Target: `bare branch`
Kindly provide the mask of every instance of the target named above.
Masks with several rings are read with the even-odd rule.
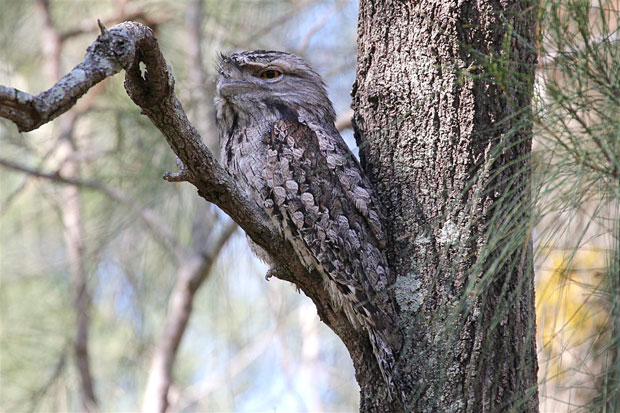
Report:
[[[0,219],[9,208],[13,202],[26,188],[30,182],[30,178],[28,176],[23,182],[8,195],[0,205]]]
[[[163,333],[154,354],[149,372],[149,376],[143,402],[143,412],[165,412],[168,407],[168,395],[172,381],[172,367],[182,339],[189,321],[196,292],[211,272],[212,267],[221,250],[237,228],[236,224],[231,221],[219,235],[211,237],[203,251],[183,260],[178,272],[177,280],[170,298]]]
[[[169,182],[188,182],[190,181],[190,177],[185,170],[181,170],[177,172],[166,172],[163,177],[163,179]]]
[[[89,47],[85,59],[50,89],[36,96],[30,95],[12,88],[0,86],[0,116],[13,120],[21,131],[32,130],[65,112],[91,87],[106,77],[117,73],[124,68],[127,72],[125,83],[126,90],[133,100],[163,133],[171,147],[187,167],[188,178],[198,189],[201,196],[217,205],[226,212],[254,238],[256,242],[270,249],[285,242],[282,236],[273,229],[267,215],[241,192],[232,178],[218,163],[202,142],[201,138],[196,130],[190,123],[173,91],[174,79],[159,49],[155,36],[149,28],[139,23],[127,22],[115,26],[102,35]],[[143,78],[139,62],[145,63],[146,71]]]
[[[26,177],[20,186],[7,196],[4,201],[0,206],[0,217],[8,210],[14,200],[27,188],[33,177],[30,173],[26,173]],[[58,141],[57,143],[47,150],[39,159],[39,165],[43,165],[46,160],[52,155],[56,152],[58,145]],[[3,166],[14,169],[7,165],[11,165],[20,166],[17,164],[13,164],[12,162],[6,161],[8,164]],[[1,162],[0,165],[4,165]],[[26,172],[22,170],[21,172]]]
[[[115,26],[102,35],[88,48],[86,59],[48,91],[34,97],[18,99],[14,96],[19,92],[8,88],[0,88],[0,115],[14,120],[22,130],[30,130],[50,120],[68,110],[89,87],[122,69],[126,71],[125,88],[129,96],[142,110],[162,133],[175,153],[186,167],[187,178],[198,190],[199,195],[218,206],[246,231],[253,241],[272,255],[275,267],[287,268],[286,272],[280,274],[281,278],[295,283],[313,300],[322,319],[329,323],[339,322],[339,315],[335,312],[319,277],[307,271],[291,246],[280,231],[276,230],[267,214],[237,186],[235,181],[226,170],[222,168],[204,144],[198,132],[191,124],[174,92],[174,79],[162,55],[152,30],[140,23],[126,22]],[[347,337],[353,337],[356,333],[352,330]],[[141,63],[146,70],[141,71]]]
[[[63,373],[66,367],[67,349],[63,349],[49,377],[44,383],[30,398],[30,410],[33,411],[37,410],[39,403],[47,393],[51,387],[56,381]]]
[[[218,206],[245,230],[255,242],[268,251],[278,251],[278,258],[282,258],[282,265],[291,268],[291,273],[308,274],[282,235],[274,229],[269,218],[264,211],[260,208],[242,192],[227,171],[221,167],[212,154],[206,147],[197,131],[189,121],[179,101],[173,91],[174,79],[160,51],[155,37],[151,33],[142,35],[136,44],[139,51],[134,62],[127,70],[125,85],[128,94],[164,135],[170,146],[185,166],[188,180],[198,188],[199,195]],[[124,23],[115,27],[131,26],[131,31],[140,29],[148,33],[148,28],[135,23]],[[138,62],[145,63],[147,76],[143,78],[140,72]],[[318,287],[317,281],[308,277],[308,283]]]
[[[181,160],[177,157],[176,161],[178,166],[179,170],[178,172],[166,172],[163,177],[163,179],[169,182],[190,182],[190,177],[185,166]]]
[[[59,172],[49,173],[44,172],[4,159],[0,159],[0,164],[6,168],[25,173],[31,176],[52,180],[61,183],[73,185],[93,188],[99,184],[95,181],[87,181],[63,177]]]
[[[35,96],[13,88],[0,86],[0,116],[13,121],[17,126],[19,131],[31,131],[61,115],[73,106],[77,100],[93,86],[107,77],[117,73],[124,67],[131,64],[134,52],[133,43],[129,41],[125,34],[117,30],[99,36],[96,42],[89,47],[84,61],[78,65],[60,80],[51,88]]]
[[[214,237],[210,237],[208,242],[205,246],[205,248],[201,250],[201,255],[207,259],[213,261],[218,257],[222,249],[232,235],[238,228],[237,224],[233,222],[228,222],[225,226],[219,235]]]

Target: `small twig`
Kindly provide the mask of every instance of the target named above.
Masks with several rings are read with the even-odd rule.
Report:
[[[26,188],[30,182],[30,178],[26,177],[23,182],[6,197],[0,206],[0,219],[3,214],[7,211],[13,202]]]
[[[100,34],[103,35],[105,35],[107,32],[107,30],[103,24],[100,19],[97,19],[97,24],[100,30]]]
[[[186,170],[181,170],[183,171],[175,172],[167,172],[163,175],[163,179],[169,182],[191,182],[191,179],[189,174],[188,174]]]
[[[181,160],[177,156],[176,161],[179,171],[177,172],[167,172],[163,175],[163,179],[169,182],[190,182],[191,177],[186,168]]]
[[[38,405],[42,398],[46,395],[50,388],[53,384],[62,374],[66,368],[67,348],[64,348],[61,353],[59,358],[53,369],[51,374],[45,382],[30,398],[30,410],[33,411],[37,410]]]

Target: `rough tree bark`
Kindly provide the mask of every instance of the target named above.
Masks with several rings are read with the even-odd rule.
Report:
[[[536,4],[528,1],[423,1],[411,2],[366,0],[360,2],[357,79],[353,89],[356,132],[362,163],[392,219],[388,224],[391,237],[387,252],[392,271],[398,276],[394,289],[401,310],[401,328],[405,331],[400,360],[400,388],[405,390],[407,410],[437,412],[537,411],[537,372],[532,258],[528,223],[529,191],[529,157],[532,131],[528,116],[536,57],[535,26]],[[500,251],[506,245],[491,246],[493,224],[509,219],[526,224],[516,226],[523,242],[502,255]],[[385,404],[371,390],[378,378],[357,374],[362,390],[362,410],[377,411]],[[494,263],[500,263],[493,271],[485,271]]]
[[[317,275],[307,272],[282,234],[273,228],[268,217],[244,194],[206,148],[195,128],[190,124],[174,92],[174,79],[149,28],[130,22],[105,30],[88,50],[85,60],[49,90],[35,96],[10,88],[0,86],[0,115],[15,122],[21,131],[32,130],[65,112],[94,84],[125,69],[125,87],[130,97],[161,131],[183,164],[180,172],[166,175],[168,181],[190,181],[201,196],[219,206],[274,258],[276,267],[287,269],[281,276],[297,284],[316,304],[320,318],[338,334],[351,353],[361,391],[362,412],[424,411],[462,412],[537,411],[532,266],[528,227],[528,157],[532,133],[528,117],[536,52],[533,43],[535,8],[524,1],[484,1],[474,2],[360,2],[358,75],[354,90],[356,135],[361,148],[362,161],[392,219],[389,224],[390,241],[386,251],[396,282],[390,289],[400,307],[395,335],[403,339],[394,349],[398,360],[391,387],[383,381],[368,338],[353,329],[344,315],[335,310]],[[526,222],[510,231],[518,241],[503,248],[489,236],[499,221]]]

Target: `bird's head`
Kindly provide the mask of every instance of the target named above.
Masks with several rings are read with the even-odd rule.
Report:
[[[277,117],[297,117],[301,111],[307,116],[315,117],[323,122],[333,123],[335,117],[332,105],[328,98],[322,79],[308,64],[305,60],[292,54],[278,51],[267,51],[260,50],[236,53],[229,56],[221,55],[217,85],[216,107],[219,118],[223,111],[231,111],[245,118],[259,118],[269,113]]]

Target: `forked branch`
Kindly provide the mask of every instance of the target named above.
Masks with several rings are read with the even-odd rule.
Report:
[[[13,88],[0,86],[0,116],[13,121],[20,131],[31,131],[56,118],[74,106],[77,100],[100,81],[121,71],[126,70],[125,88],[131,98],[161,131],[180,160],[183,168],[181,173],[169,177],[181,176],[196,186],[200,195],[221,208],[250,235],[252,239],[268,251],[279,251],[282,259],[291,272],[300,274],[305,272],[292,253],[285,245],[285,241],[281,234],[273,228],[269,219],[238,187],[226,170],[222,168],[204,144],[196,129],[192,126],[174,92],[174,78],[159,48],[157,40],[150,27],[134,22],[124,22],[108,30],[101,25],[101,33],[88,49],[84,60],[49,89],[35,96]]]
[[[162,133],[180,161],[180,173],[167,175],[168,180],[175,181],[187,180],[196,187],[200,196],[221,208],[251,237],[253,241],[267,251],[273,259],[272,267],[282,269],[276,273],[279,278],[293,282],[312,299],[322,320],[336,330],[356,359],[364,361],[363,354],[367,347],[361,336],[332,305],[327,291],[323,288],[321,277],[307,271],[281,232],[275,229],[266,213],[240,189],[228,172],[222,168],[203,142],[201,136],[191,124],[174,92],[174,79],[159,48],[158,42],[150,28],[138,23],[126,21],[108,30],[102,27],[102,32],[88,49],[85,59],[49,90],[35,96],[7,87],[0,87],[0,116],[12,120],[22,132],[32,130],[68,111],[87,90],[105,78],[125,70],[125,89],[131,98]]]
[[[216,205],[229,215],[252,239],[270,255],[273,260],[272,265],[278,278],[293,282],[315,303],[319,317],[340,336],[357,364],[357,370],[375,378],[378,383],[382,379],[366,333],[355,327],[331,300],[328,289],[324,288],[322,278],[317,272],[307,270],[284,235],[273,224],[267,213],[243,192],[228,172],[222,168],[203,142],[202,138],[189,121],[174,91],[174,78],[159,48],[158,42],[150,28],[138,23],[126,21],[108,30],[101,26],[101,33],[96,40],[88,49],[84,60],[50,89],[35,96],[9,87],[0,87],[0,116],[12,120],[20,131],[30,131],[59,116],[71,108],[82,95],[100,81],[121,71],[125,71],[125,89],[132,100],[162,133],[179,159],[180,172],[166,175],[168,181],[188,181],[196,187],[200,196]]]

